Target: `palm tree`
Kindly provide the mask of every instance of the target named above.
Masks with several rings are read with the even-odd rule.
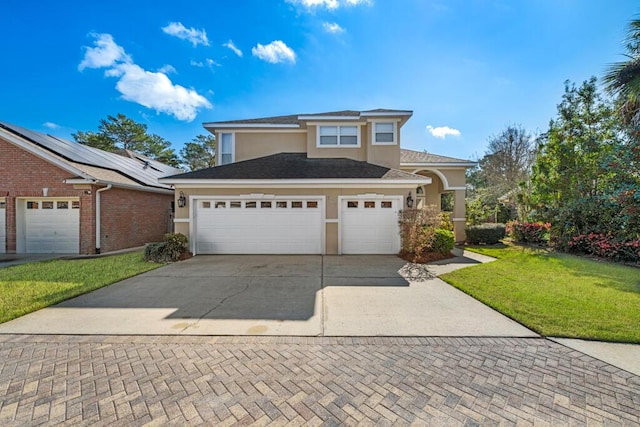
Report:
[[[635,126],[640,126],[640,19],[634,19],[629,24],[627,35],[625,39],[626,56],[627,60],[611,64],[604,77],[605,88],[609,93],[617,98],[620,104],[620,110],[621,116],[624,122]]]

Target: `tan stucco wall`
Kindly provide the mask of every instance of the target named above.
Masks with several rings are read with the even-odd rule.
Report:
[[[235,131],[235,162],[257,158],[279,153],[301,153],[306,151],[307,138],[305,132],[260,132],[262,133]],[[220,140],[219,133],[216,137]]]
[[[442,181],[437,174],[432,171],[436,170],[443,175],[447,182],[449,187],[466,187],[466,167],[430,167],[427,169],[423,169],[413,166],[402,166],[401,170],[411,173],[414,173],[430,177],[437,177],[439,181]],[[442,189],[439,190],[440,192],[445,191],[444,184],[442,184]]]
[[[188,199],[192,196],[249,196],[253,194],[260,194],[282,196],[293,196],[298,195],[303,196],[325,196],[326,211],[326,220],[337,220],[339,207],[338,202],[338,196],[345,196],[371,194],[390,196],[403,196],[403,202],[409,190],[416,187],[378,188],[272,188],[257,189],[217,188],[185,188],[177,186],[176,191],[178,195],[182,191]],[[338,254],[338,232],[339,224],[328,222],[325,225],[325,250],[327,254]],[[175,219],[188,219],[191,203],[188,201],[186,208],[180,208],[176,206]],[[175,224],[175,231],[189,236],[189,223],[179,222]]]
[[[318,125],[310,124],[304,129],[293,131],[268,131],[258,132],[254,130],[249,131],[240,129],[232,130],[218,131],[214,134],[219,142],[221,133],[234,133],[235,148],[235,162],[257,158],[277,153],[296,152],[306,152],[309,158],[349,158],[360,161],[366,161],[370,163],[392,168],[400,168],[400,123],[398,123],[397,144],[393,145],[375,145],[371,144],[373,124],[369,122],[334,122],[326,125],[357,125],[360,130],[360,147],[317,147],[317,133]],[[380,121],[395,120],[391,118],[380,118]]]

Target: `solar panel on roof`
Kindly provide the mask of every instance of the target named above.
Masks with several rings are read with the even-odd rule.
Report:
[[[0,121],[0,126],[16,134],[20,135],[38,145],[70,161],[111,170],[118,172],[143,185],[161,187],[168,187],[157,182],[160,177],[181,172],[180,170],[153,160],[153,167],[144,168],[144,162],[67,140],[27,129]]]

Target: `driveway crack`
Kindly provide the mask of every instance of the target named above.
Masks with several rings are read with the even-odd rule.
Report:
[[[240,295],[248,290],[250,286],[255,279],[252,279],[245,284],[243,288],[236,292],[225,297],[217,304],[210,309],[197,319],[194,323],[190,324],[180,331],[180,334],[184,332],[188,329],[196,325],[203,319],[219,308],[228,300],[235,297]]]

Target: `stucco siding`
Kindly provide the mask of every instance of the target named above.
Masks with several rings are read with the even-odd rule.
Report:
[[[257,133],[235,132],[235,162],[253,159],[270,155],[277,153],[302,153],[306,151],[306,134],[303,132],[271,132]]]

